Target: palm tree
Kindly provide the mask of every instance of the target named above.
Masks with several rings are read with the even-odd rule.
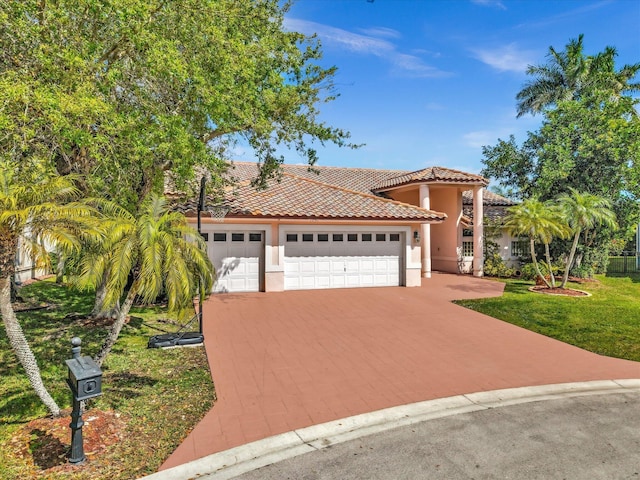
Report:
[[[84,285],[94,286],[101,281],[108,267],[108,279],[105,306],[113,305],[124,295],[118,314],[95,360],[98,364],[102,364],[115,343],[136,298],[140,297],[145,302],[153,301],[163,292],[167,295],[169,311],[177,311],[190,305],[200,284],[209,292],[213,284],[213,269],[202,239],[195,229],[188,225],[184,216],[167,208],[166,200],[161,196],[151,195],[141,206],[141,215],[137,219],[124,209],[114,208],[105,213],[112,219],[110,233],[104,244],[105,253],[102,260],[86,257],[80,281]]]
[[[628,83],[640,70],[640,63],[625,66],[619,71],[615,70],[614,60],[617,55],[616,48],[608,46],[604,51],[592,56],[585,56],[583,49],[583,34],[576,39],[571,39],[563,51],[558,52],[553,47],[549,47],[548,62],[540,66],[530,65],[527,69],[526,74],[531,75],[535,78],[526,83],[524,87],[517,95],[517,117],[529,113],[535,114],[542,112],[546,108],[557,104],[562,101],[579,100],[595,88],[601,88],[609,91],[612,96],[618,97],[624,92],[640,92],[640,83]]]
[[[557,208],[533,198],[525,201],[508,209],[509,214],[504,225],[510,235],[515,236],[529,236],[531,255],[536,272],[548,288],[554,288],[555,280],[551,272],[551,284],[541,272],[535,252],[535,243],[537,239],[545,244],[545,253],[549,271],[552,272],[549,250],[549,244],[554,237],[565,237],[567,233],[567,227]]]
[[[60,408],[49,393],[43,382],[37,361],[28,343],[11,304],[11,281],[15,274],[15,261],[20,237],[34,258],[45,263],[48,259],[41,245],[45,243],[68,251],[79,247],[81,237],[96,236],[100,233],[90,225],[94,224],[92,217],[97,213],[86,204],[69,201],[79,196],[72,177],[62,177],[52,173],[37,165],[25,166],[3,161],[0,165],[0,312],[8,339],[35,392],[53,416],[59,416]]]
[[[581,193],[571,187],[570,194],[565,193],[558,197],[558,202],[559,206],[563,211],[567,222],[573,234],[573,240],[570,252],[567,261],[564,274],[560,288],[564,288],[568,280],[570,270],[574,260],[581,233],[586,230],[591,229],[598,225],[605,225],[614,228],[617,226],[615,213],[611,209],[611,200],[588,193]]]

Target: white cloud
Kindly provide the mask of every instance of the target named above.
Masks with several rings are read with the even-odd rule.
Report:
[[[319,23],[293,18],[285,18],[285,28],[294,31],[298,31],[308,35],[316,34],[322,41],[324,45],[329,45],[363,55],[372,55],[384,59],[393,65],[396,71],[414,77],[441,77],[450,75],[449,73],[427,64],[418,56],[399,52],[395,44],[386,39],[390,37],[397,38],[400,34],[394,30],[381,27],[365,30],[370,33],[366,35],[351,32]],[[374,35],[385,37],[379,38]]]
[[[370,36],[388,38],[401,38],[401,33],[396,30],[390,28],[384,27],[375,27],[367,29],[359,29],[364,34]]]
[[[498,8],[503,10],[507,9],[505,5],[499,0],[471,0],[474,4],[482,6]]]
[[[513,43],[494,49],[476,49],[472,50],[475,57],[482,62],[501,72],[508,71],[524,73],[528,65],[533,63],[534,54],[530,51],[526,50],[519,50],[515,43]]]

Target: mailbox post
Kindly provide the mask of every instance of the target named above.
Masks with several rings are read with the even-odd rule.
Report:
[[[82,410],[81,401],[89,399],[101,395],[102,373],[98,365],[89,357],[84,357],[80,356],[81,348],[81,339],[75,336],[71,341],[73,358],[65,361],[68,367],[69,371],[67,382],[72,392],[73,398],[73,404],[70,427],[71,429],[71,451],[69,461],[74,464],[83,463],[86,459],[83,448],[83,444],[82,427],[84,423],[82,419]]]

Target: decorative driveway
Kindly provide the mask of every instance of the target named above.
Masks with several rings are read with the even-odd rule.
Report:
[[[204,328],[206,349],[218,399],[210,411],[160,469],[165,469],[243,444],[299,428],[398,405],[468,393],[518,387],[596,380],[640,378],[640,363],[600,356],[452,304],[453,299],[499,296],[504,288],[503,283],[466,276],[434,274],[432,279],[424,279],[421,288],[396,287],[213,295],[204,306]]]

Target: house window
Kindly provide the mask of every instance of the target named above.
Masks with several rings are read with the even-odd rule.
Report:
[[[297,242],[298,240],[298,234],[287,234],[286,237],[286,241],[289,242]]]
[[[205,242],[208,242],[209,240],[209,234],[207,233],[201,233],[201,236]]]
[[[397,242],[400,241],[400,234],[390,234],[389,236],[389,240],[393,242]]]
[[[516,241],[511,241],[511,257],[524,257],[529,255],[529,242],[525,240],[520,240]]]
[[[333,236],[332,237],[334,242],[342,242],[344,238],[343,234],[333,234]]]
[[[376,241],[386,241],[386,234],[382,233],[377,233],[376,236]]]
[[[328,242],[329,238],[329,235],[327,234],[318,234],[318,242]]]
[[[372,241],[372,234],[362,234],[362,241],[365,242],[365,241],[368,242]]]
[[[262,234],[260,233],[249,233],[249,241],[252,242],[260,242],[262,239]]]
[[[235,242],[243,242],[244,240],[244,233],[232,233],[232,241]]]
[[[465,237],[472,237],[473,235],[473,229],[470,229],[466,228],[468,229],[463,229],[462,234]]]
[[[358,238],[357,234],[348,234],[347,238],[349,242],[356,242]]]
[[[302,241],[305,242],[312,242],[313,240],[313,234],[303,234],[302,237]]]
[[[465,241],[463,242],[462,243],[462,255],[465,257],[470,257],[474,255],[473,248],[473,242],[469,241]]]
[[[226,242],[227,238],[227,234],[225,233],[214,233],[213,237],[213,241],[216,242]]]

